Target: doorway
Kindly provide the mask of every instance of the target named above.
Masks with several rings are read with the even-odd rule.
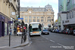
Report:
[[[4,36],[4,22],[2,22],[2,36]]]

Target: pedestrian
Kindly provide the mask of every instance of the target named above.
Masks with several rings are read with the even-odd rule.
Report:
[[[26,40],[26,28],[27,27],[23,26],[24,38],[24,43]]]
[[[14,27],[14,35],[16,35],[16,27]]]

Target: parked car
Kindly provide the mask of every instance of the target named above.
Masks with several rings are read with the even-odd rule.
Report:
[[[70,30],[68,29],[66,29],[65,33],[68,34],[70,34]]]
[[[73,35],[75,35],[75,30],[73,30]]]
[[[62,30],[59,30],[59,33],[62,33]]]
[[[48,28],[45,28],[42,30],[42,34],[49,34],[49,32]]]
[[[51,33],[53,29],[50,29],[50,31]]]
[[[65,34],[66,32],[66,30],[62,30],[62,33]]]
[[[59,30],[57,29],[54,31],[57,33],[59,33]]]
[[[53,32],[55,32],[54,28],[52,31]]]
[[[73,34],[73,30],[68,29],[67,28],[65,33],[68,34]]]

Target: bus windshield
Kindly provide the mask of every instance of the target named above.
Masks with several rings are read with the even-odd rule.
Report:
[[[38,28],[33,28],[32,31],[42,31]]]

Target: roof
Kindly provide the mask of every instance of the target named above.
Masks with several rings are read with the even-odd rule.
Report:
[[[22,7],[21,6],[20,11],[24,11],[25,12],[29,10],[27,9],[31,9],[35,12],[39,12],[37,11],[41,12],[44,12],[48,10],[49,8],[52,12],[53,10],[52,6],[48,4],[49,5],[47,5],[44,7]]]

